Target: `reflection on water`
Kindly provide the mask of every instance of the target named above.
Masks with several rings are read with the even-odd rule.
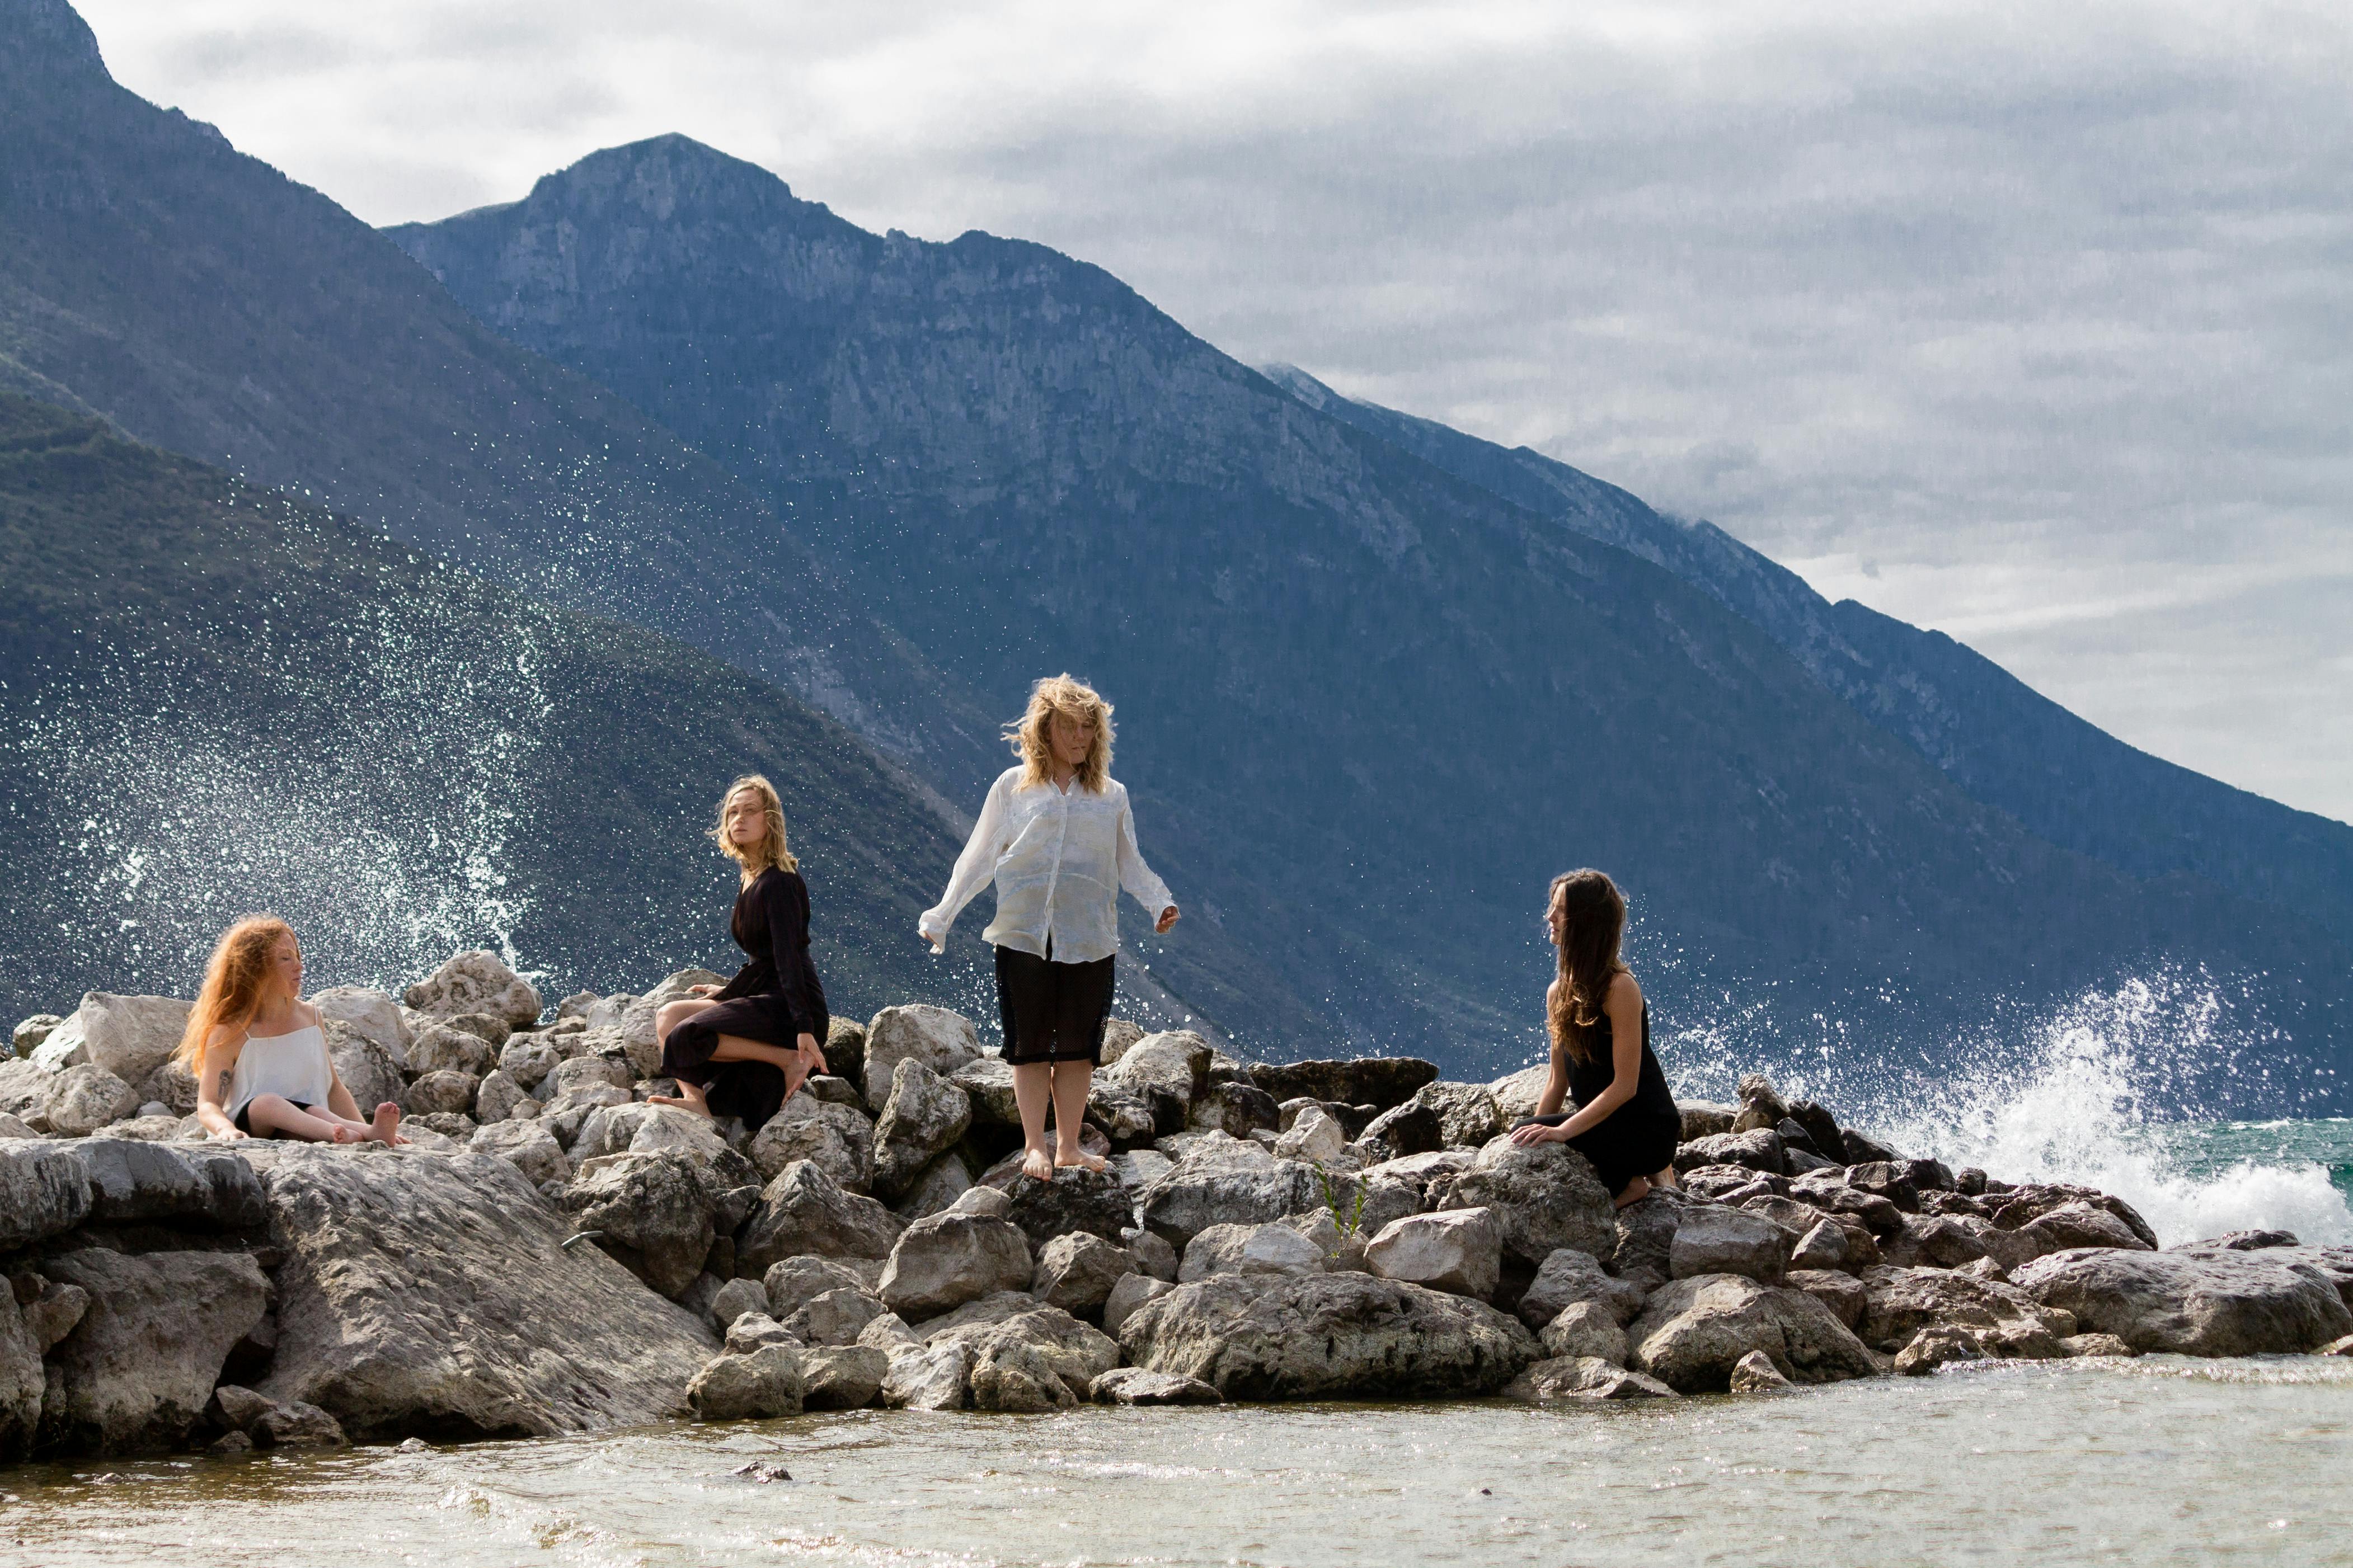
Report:
[[[2353,1563],[2353,1363],[2314,1358],[2208,1363],[2150,1357],[2129,1363],[1974,1367],[1926,1380],[1882,1380],[1777,1396],[1540,1411],[1493,1403],[1441,1406],[1335,1405],[1156,1411],[1087,1410],[1041,1418],[865,1412],[719,1428],[665,1427],[592,1438],[456,1448],[0,1472],[0,1563],[58,1565],[173,1561],[210,1563],[708,1564],[807,1561],[846,1563],[1464,1564],[2195,1563]],[[763,1485],[730,1473],[754,1458],[782,1461],[794,1479]]]

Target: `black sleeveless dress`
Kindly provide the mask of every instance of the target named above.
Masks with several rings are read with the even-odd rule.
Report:
[[[1567,1140],[1567,1144],[1586,1157],[1614,1197],[1636,1177],[1651,1175],[1672,1164],[1680,1139],[1680,1114],[1650,1042],[1648,1003],[1645,999],[1641,1017],[1642,1043],[1641,1069],[1635,1096],[1598,1125]],[[1616,1077],[1611,1022],[1605,1012],[1599,1020],[1589,1062],[1568,1058],[1570,1098],[1577,1107],[1590,1103],[1610,1087]],[[1535,1124],[1556,1126],[1570,1119],[1573,1111],[1530,1119]]]
[[[766,1062],[711,1062],[721,1036],[729,1035],[792,1049],[804,1032],[825,1043],[829,1023],[826,997],[808,954],[810,900],[805,880],[797,873],[771,867],[738,894],[731,922],[733,937],[750,959],[713,999],[717,1004],[674,1028],[664,1042],[661,1072],[702,1088],[713,1116],[739,1116],[748,1131],[755,1131],[776,1115],[785,1098],[784,1070]]]

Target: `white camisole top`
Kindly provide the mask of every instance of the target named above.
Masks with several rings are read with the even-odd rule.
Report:
[[[322,1029],[315,1024],[279,1036],[248,1035],[233,1068],[227,1113],[233,1118],[259,1095],[273,1092],[295,1102],[323,1108],[327,1105],[332,1081],[331,1060]]]

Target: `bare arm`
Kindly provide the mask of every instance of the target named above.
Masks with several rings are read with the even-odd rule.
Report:
[[[225,1110],[235,1064],[243,1037],[216,1027],[208,1037],[199,1061],[197,1073],[198,1102],[196,1113],[199,1121],[214,1137],[233,1140],[247,1138]]]
[[[1546,1131],[1550,1141],[1563,1142],[1593,1129],[1633,1098],[1639,1087],[1642,1058],[1641,1018],[1642,1003],[1640,989],[1630,975],[1620,974],[1612,984],[1605,1000],[1605,1011],[1611,1024],[1614,1075],[1610,1085],[1558,1127]],[[1556,1076],[1565,1078],[1565,1070],[1556,1057]]]
[[[1556,1047],[1552,1051],[1547,1081],[1535,1108],[1535,1114],[1540,1117],[1558,1113],[1567,1099],[1568,1076],[1566,1060],[1560,1048]]]

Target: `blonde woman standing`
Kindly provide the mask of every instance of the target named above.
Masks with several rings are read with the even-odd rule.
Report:
[[[662,1072],[677,1080],[680,1094],[649,1098],[710,1116],[737,1115],[751,1132],[763,1127],[811,1074],[827,1070],[821,1043],[829,1029],[826,997],[808,954],[810,896],[787,845],[780,798],[764,775],[745,775],[729,786],[711,836],[740,868],[740,889],[731,921],[732,934],[749,960],[724,987],[697,985],[691,997],[667,1004],[656,1015]]]
[[[1024,717],[1006,731],[1019,763],[995,780],[941,902],[919,918],[919,934],[938,952],[959,912],[993,879],[997,912],[982,937],[994,945],[1006,1062],[1011,1065],[1025,1140],[1024,1174],[1050,1181],[1057,1168],[1077,1165],[1101,1172],[1105,1162],[1082,1150],[1079,1132],[1114,990],[1118,893],[1124,887],[1155,919],[1155,931],[1166,933],[1180,917],[1168,889],[1140,856],[1126,790],[1109,774],[1113,736],[1112,707],[1087,685],[1066,674],[1037,682]],[[1056,1125],[1053,1148],[1046,1142],[1045,1116],[1050,1102]]]

